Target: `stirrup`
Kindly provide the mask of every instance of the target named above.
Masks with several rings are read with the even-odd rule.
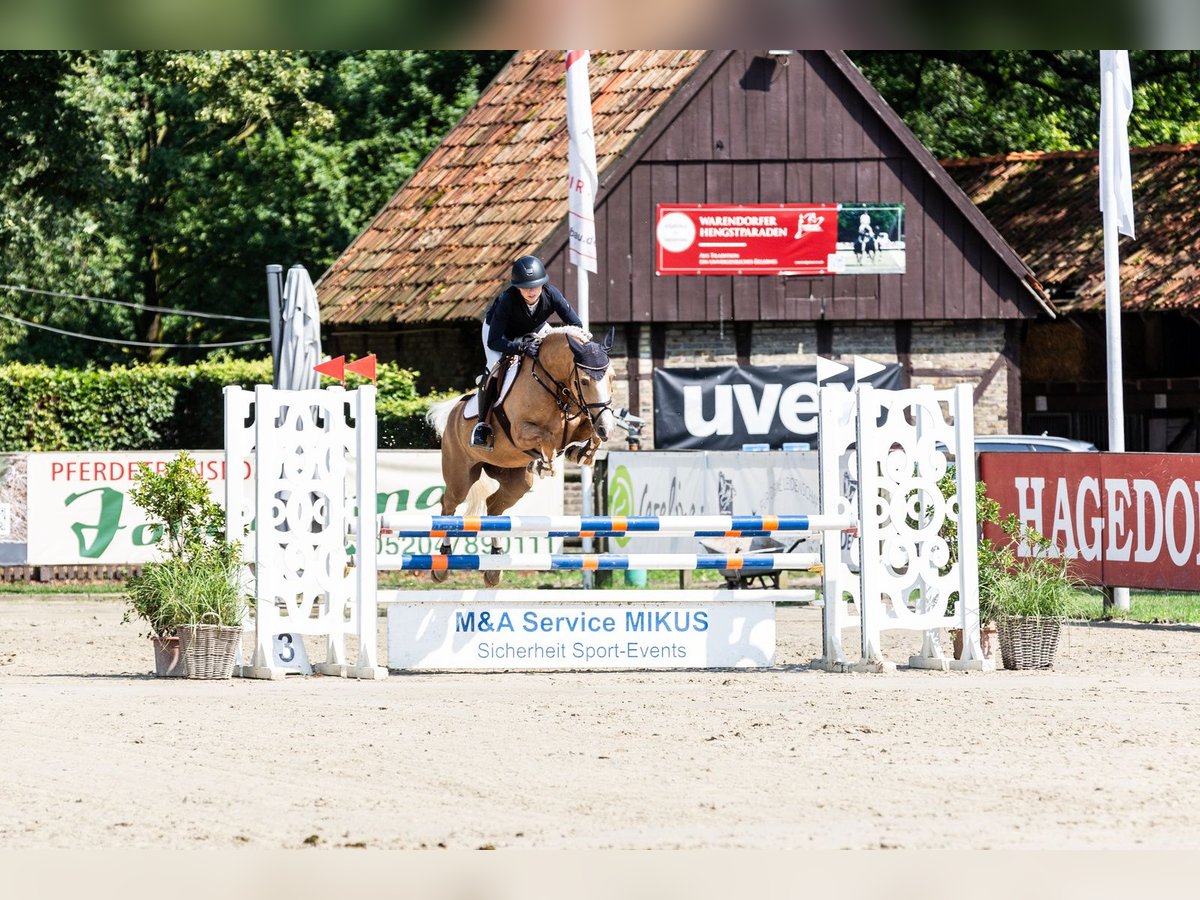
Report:
[[[481,422],[473,429],[470,441],[470,447],[492,451],[494,442],[494,434],[490,426]]]

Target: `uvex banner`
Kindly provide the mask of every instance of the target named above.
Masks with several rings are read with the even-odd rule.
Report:
[[[1002,517],[1013,513],[1052,540],[1057,552],[1074,558],[1073,572],[1091,584],[1162,589],[1200,590],[1200,454],[1050,453],[983,453],[980,457],[980,477],[987,485],[987,494],[1000,504]],[[998,528],[989,524],[984,534],[996,543],[1004,538]],[[1018,551],[1026,555],[1031,551],[1026,546]]]
[[[733,366],[686,369],[659,368],[654,371],[654,447],[660,449],[740,450],[746,443],[765,443],[778,450],[785,442],[813,442],[817,433],[817,385],[816,366]],[[900,365],[895,363],[882,366],[882,370],[861,379],[879,388],[896,389],[900,388]],[[826,385],[844,380],[849,388],[849,371]]]

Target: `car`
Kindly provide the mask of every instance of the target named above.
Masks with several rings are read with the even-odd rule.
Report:
[[[1086,441],[1047,435],[1031,435],[975,435],[975,449],[976,459],[981,453],[990,452],[1098,452],[1098,448],[1092,443]],[[939,441],[937,445],[938,450],[947,455],[952,462],[955,455],[948,452],[946,445]]]
[[[975,448],[977,453],[988,452],[1098,452],[1098,448],[1092,443],[1086,441],[1053,436],[1047,434],[1037,435],[975,435]]]

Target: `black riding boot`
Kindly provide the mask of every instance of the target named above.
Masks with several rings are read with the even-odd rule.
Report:
[[[492,428],[486,421],[493,402],[493,378],[486,377],[480,389],[479,402],[479,414],[478,423],[473,430],[470,441],[470,447],[489,451],[493,450],[494,436]]]

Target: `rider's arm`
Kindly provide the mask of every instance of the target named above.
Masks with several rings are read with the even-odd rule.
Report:
[[[578,327],[583,327],[582,321],[572,308],[561,291],[552,285],[547,284],[544,291],[548,297],[552,309],[566,324]]]
[[[490,349],[503,355],[519,354],[521,350],[518,344],[508,339],[505,334],[509,323],[509,304],[512,300],[505,294],[497,300],[492,310],[488,343]]]

